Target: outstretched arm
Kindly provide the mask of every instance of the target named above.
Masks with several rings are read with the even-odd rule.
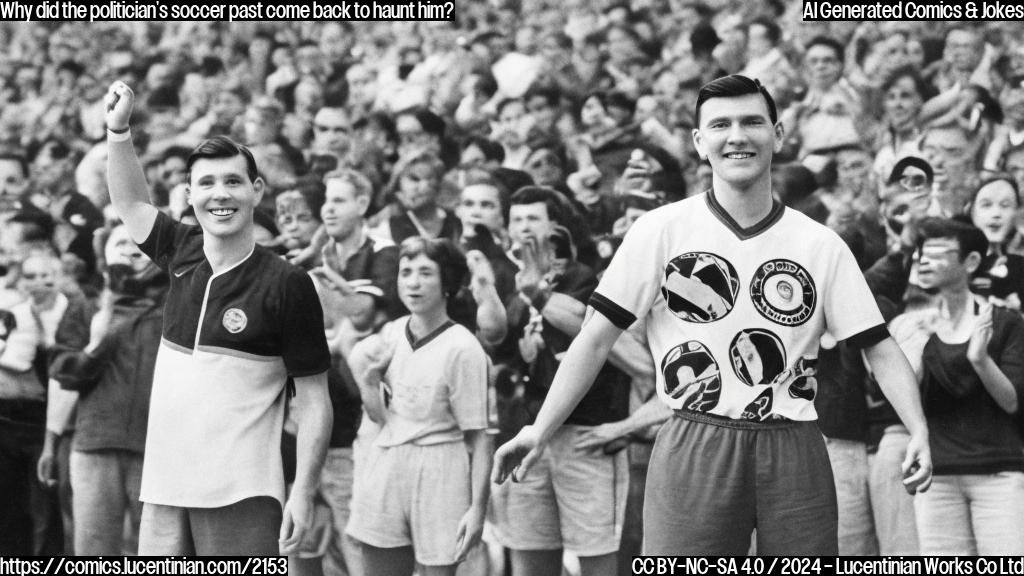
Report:
[[[107,166],[109,191],[112,205],[124,223],[133,240],[138,243],[144,242],[150,236],[158,211],[150,202],[149,189],[142,167],[132,144],[129,123],[134,101],[134,93],[124,82],[116,81],[111,86],[106,96],[106,120],[108,132],[108,157]]]
[[[926,491],[930,485],[932,472],[928,431],[915,375],[910,365],[893,338],[889,337],[863,351],[884,394],[910,432],[911,439],[908,445],[906,457],[902,465],[905,489],[912,494]]]
[[[524,427],[517,436],[496,451],[492,473],[492,480],[500,484],[510,475],[516,480],[523,477],[542,452],[544,445],[557,428],[564,422],[592,385],[597,374],[607,359],[612,347],[623,331],[602,314],[590,312],[579,333],[573,341],[561,362],[534,425]]]

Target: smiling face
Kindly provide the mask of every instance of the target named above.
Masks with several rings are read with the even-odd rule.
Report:
[[[904,76],[894,82],[884,95],[883,106],[885,113],[885,117],[891,127],[897,130],[905,130],[913,127],[917,120],[917,116],[921,108],[923,101],[921,96],[912,77]]]
[[[971,208],[971,216],[973,224],[983,231],[990,244],[1000,244],[1004,242],[1012,231],[1018,204],[1017,194],[1008,182],[1001,180],[997,180],[983,186],[978,192]]]
[[[195,210],[197,220],[205,233],[223,239],[252,233],[254,228],[253,219],[254,210],[261,200],[264,190],[263,180],[259,177],[254,182],[249,180],[246,159],[241,154],[227,158],[200,158],[192,164],[188,194],[189,202]]]
[[[693,131],[693,142],[700,156],[708,159],[712,167],[716,186],[723,183],[737,189],[745,189],[757,183],[770,186],[770,167],[773,154],[781,150],[783,135],[781,125],[773,125],[770,119],[767,103],[762,94],[747,94],[743,96],[711,98],[703,103],[700,110],[700,126]]]
[[[421,253],[412,258],[405,257],[400,260],[397,286],[400,299],[412,314],[430,314],[444,308],[446,304],[442,286],[441,272],[437,263]]]

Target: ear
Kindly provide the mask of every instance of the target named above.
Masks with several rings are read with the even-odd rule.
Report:
[[[189,184],[186,184],[185,186],[186,200],[187,204],[191,206],[192,205],[191,192],[191,188]]]
[[[774,127],[775,140],[773,148],[774,153],[778,153],[782,150],[785,139],[785,131],[783,123],[781,121],[777,121]]]
[[[361,195],[356,197],[355,201],[359,211],[360,216],[365,216],[370,204],[370,195]]]
[[[972,252],[965,257],[964,263],[965,267],[970,275],[972,275],[980,268],[983,258],[979,252]]]
[[[253,188],[256,198],[255,205],[259,205],[266,190],[266,184],[262,177],[257,177],[253,182]]]
[[[692,138],[695,150],[697,151],[698,155],[702,161],[707,160],[707,154],[704,145],[702,135],[699,129],[696,128],[692,130]]]

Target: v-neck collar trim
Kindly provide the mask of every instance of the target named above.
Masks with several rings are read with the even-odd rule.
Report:
[[[405,335],[413,351],[415,351],[421,348],[439,336],[449,328],[455,325],[455,322],[450,319],[444,323],[433,331],[417,341],[411,330],[410,322],[407,322],[405,328]]]
[[[756,237],[767,230],[783,216],[785,208],[781,203],[773,199],[772,208],[767,216],[760,221],[747,228],[740,226],[726,210],[720,205],[715,197],[713,189],[709,189],[705,194],[705,199],[708,207],[712,214],[730,230],[739,240],[747,240]]]

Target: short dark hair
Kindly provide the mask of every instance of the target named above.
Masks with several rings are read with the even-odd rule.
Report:
[[[696,125],[700,127],[700,113],[702,105],[707,101],[714,98],[725,98],[743,96],[749,94],[760,94],[764,97],[772,124],[777,123],[778,117],[776,105],[774,100],[766,88],[756,79],[752,79],[745,76],[735,74],[716,79],[704,85],[699,91],[695,108],[695,117]]]
[[[548,218],[553,222],[564,225],[565,212],[564,212],[560,194],[556,191],[550,188],[539,186],[525,186],[516,191],[512,196],[510,200],[510,206],[542,203],[546,206]]]
[[[194,164],[201,159],[224,159],[241,156],[246,160],[247,172],[250,182],[254,182],[260,175],[254,158],[251,151],[246,147],[225,136],[215,136],[204,141],[195,148],[187,158],[186,167],[189,181],[191,181],[191,171]]]
[[[280,216],[283,208],[290,211],[296,200],[301,199],[309,209],[314,220],[321,221],[321,209],[325,201],[325,186],[323,182],[311,179],[306,179],[292,188],[279,193],[275,198],[276,216]]]
[[[527,104],[532,98],[542,98],[552,107],[557,107],[561,104],[562,96],[562,91],[558,86],[551,84],[532,84],[521,99]]]
[[[413,236],[403,241],[400,247],[399,260],[406,258],[410,259],[423,255],[437,264],[440,271],[442,290],[447,300],[453,297],[465,283],[469,275],[469,271],[465,255],[455,243],[448,239],[430,239],[417,236]]]
[[[911,79],[914,84],[916,90],[923,101],[929,98],[931,92],[927,83],[917,69],[913,64],[906,64],[893,69],[884,79],[880,87],[880,92],[883,96],[896,83],[900,80],[906,77]]]
[[[921,220],[918,224],[918,248],[920,249],[925,241],[935,239],[953,239],[957,241],[961,261],[975,251],[983,258],[987,255],[989,244],[985,234],[979,229],[971,224],[959,220],[935,217],[928,217]]]
[[[500,163],[504,161],[505,157],[504,148],[498,143],[483,136],[478,135],[469,137],[462,146],[462,150],[464,151],[471,147],[477,147],[483,153],[484,157],[488,160],[496,161]]]
[[[828,47],[834,51],[838,60],[841,65],[845,65],[845,47],[837,40],[829,36],[819,35],[812,38],[805,47],[805,53],[811,49],[812,47],[820,45]]]

